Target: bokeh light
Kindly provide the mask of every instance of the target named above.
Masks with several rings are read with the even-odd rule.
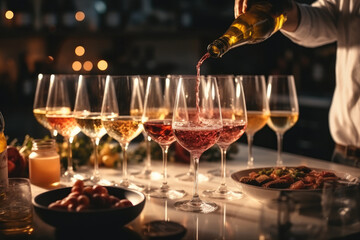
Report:
[[[5,18],[9,20],[13,18],[14,17],[14,13],[10,10],[9,10],[5,12]]]
[[[80,71],[82,67],[82,64],[78,61],[74,61],[72,65],[72,69],[75,71]]]
[[[102,71],[106,70],[108,68],[108,64],[107,61],[103,60],[100,60],[97,64],[98,69]]]
[[[77,11],[75,14],[75,19],[80,22],[81,20],[82,22],[85,18],[85,13],[82,11]]]
[[[93,63],[90,61],[85,61],[83,65],[84,70],[87,71],[91,71],[93,67]]]
[[[78,56],[83,56],[85,53],[85,48],[82,46],[77,46],[75,49],[75,54]]]

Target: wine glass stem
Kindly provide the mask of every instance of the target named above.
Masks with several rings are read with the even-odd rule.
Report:
[[[164,191],[168,191],[169,187],[167,183],[167,157],[169,146],[167,145],[162,145],[161,147],[162,151],[163,163],[163,182],[161,186],[161,190]]]
[[[220,147],[221,157],[221,188],[226,188],[226,151],[227,153],[226,149],[224,149]]]
[[[67,172],[72,173],[73,171],[72,156],[72,152],[71,145],[73,141],[73,137],[67,137],[66,140],[68,143],[68,147],[67,151],[68,149],[67,168]]]
[[[282,158],[281,156],[282,150],[283,134],[278,132],[276,133],[277,137],[277,146],[278,144],[277,149],[278,147],[277,152],[277,160],[276,165],[278,166],[282,166],[283,164]]]
[[[193,195],[191,200],[190,201],[190,202],[195,203],[200,203],[201,201],[199,197],[198,190],[198,175],[199,161],[199,157],[191,155],[192,159],[190,160],[193,161],[194,165],[194,182]]]
[[[127,143],[125,144],[121,144],[123,155],[122,173],[123,182],[126,183],[128,181],[127,176],[127,152],[128,146],[129,144]]]
[[[190,152],[190,164],[189,168],[188,175],[192,175],[194,172],[194,163],[192,159],[192,155]]]
[[[248,167],[253,167],[254,163],[253,163],[254,161],[252,152],[253,136],[254,135],[250,134],[247,133],[248,149],[248,160],[247,167],[250,168]]]
[[[145,169],[148,170],[152,169],[151,168],[151,147],[150,149],[151,145],[151,138],[148,136],[145,137],[146,145],[146,155],[147,153],[146,162]]]
[[[94,168],[93,177],[96,179],[98,179],[100,175],[99,170],[99,164],[98,153],[98,149],[99,139],[91,139],[93,144],[94,150]]]

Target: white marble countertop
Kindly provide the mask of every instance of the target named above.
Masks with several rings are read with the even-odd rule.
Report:
[[[273,211],[257,201],[245,195],[243,198],[236,200],[224,200],[210,199],[219,205],[219,209],[215,213],[205,214],[184,212],[175,210],[173,205],[176,200],[166,200],[151,198],[147,197],[145,207],[141,214],[134,220],[125,226],[120,234],[124,234],[125,239],[145,239],[141,232],[143,225],[149,221],[158,220],[168,220],[177,222],[183,225],[187,229],[184,239],[267,239],[261,232],[262,225],[261,214],[264,210],[269,211]],[[305,165],[315,168],[321,168],[343,172],[346,172],[354,176],[360,176],[360,169],[350,167],[329,162],[291,154],[283,153],[284,166],[292,166]],[[189,169],[189,165],[185,163],[168,163],[168,172],[169,175],[168,182],[171,188],[181,188],[187,192],[185,199],[191,198],[193,186],[193,182],[187,182],[179,181],[174,178],[175,175],[185,172]],[[34,231],[29,237],[29,239],[60,239],[70,237],[65,233],[60,233],[54,228],[46,224],[35,215],[34,222]],[[275,165],[276,157],[276,152],[272,150],[261,148],[255,146],[253,150],[254,160],[254,167],[269,167]],[[295,211],[290,217],[294,224],[298,224],[301,231],[306,232],[305,228],[313,228],[321,226],[323,222],[318,213],[316,216],[311,216]],[[247,156],[247,145],[241,144],[239,153],[236,158],[227,162],[227,168],[232,172],[238,171],[246,168]],[[360,224],[355,224],[344,230],[337,226],[331,226],[325,235],[325,239],[330,239],[360,231]],[[207,181],[199,181],[199,190],[200,194],[203,190],[216,188],[220,182],[220,178],[214,177]],[[100,170],[103,176],[109,180],[119,181],[120,177],[120,171],[115,169],[100,168]],[[212,169],[220,168],[220,160],[213,162],[200,162],[199,172],[205,174]],[[145,184],[150,184],[157,187],[160,186],[161,181],[152,181],[139,179],[135,177],[130,177],[134,181]],[[152,161],[153,170],[161,171],[162,165],[160,161]],[[32,185],[33,197],[46,190]],[[143,165],[134,166],[129,164],[129,172],[143,168]],[[237,189],[236,185],[229,176],[227,182],[229,187]],[[317,240],[321,237],[313,235]],[[204,197],[200,197],[203,199],[210,200]],[[303,226],[304,222],[308,225]]]

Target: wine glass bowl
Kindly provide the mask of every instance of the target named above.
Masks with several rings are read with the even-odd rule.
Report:
[[[74,110],[74,115],[77,123],[81,130],[86,136],[90,138],[93,145],[94,150],[93,154],[94,158],[94,170],[90,180],[93,184],[109,185],[111,183],[101,178],[99,170],[99,162],[98,147],[100,140],[106,133],[106,131],[101,121],[101,110],[104,93],[106,75],[80,75],[78,85]]]
[[[139,78],[136,76],[111,76],[107,75],[106,80],[103,101],[101,111],[101,115],[102,123],[105,128],[108,135],[118,141],[122,149],[123,156],[122,169],[122,179],[119,184],[121,187],[132,188],[138,190],[142,190],[143,186],[135,184],[129,181],[127,171],[127,152],[130,142],[143,131],[142,120],[141,114],[143,113],[143,101],[139,84]]]
[[[242,197],[242,193],[237,191],[230,190],[226,184],[226,156],[227,150],[231,144],[238,140],[244,133],[247,125],[247,118],[245,98],[241,81],[233,76],[216,76],[217,80],[222,83],[218,86],[219,90],[221,109],[222,114],[223,128],[217,143],[221,153],[221,166],[220,170],[221,174],[221,184],[217,189],[211,190],[206,190],[202,193],[207,197],[223,199],[237,199]]]
[[[281,156],[282,150],[282,146],[283,136],[285,132],[289,129],[294,126],[298,119],[299,113],[299,109],[294,78],[294,76],[290,75],[270,75],[268,80],[267,91],[267,95],[270,113],[270,117],[268,121],[268,126],[276,133],[277,137],[278,149],[276,165],[281,166],[283,165],[283,161]]]
[[[150,196],[159,198],[174,199],[182,198],[186,193],[182,190],[171,189],[167,181],[167,158],[168,150],[171,144],[176,141],[172,128],[172,118],[176,87],[178,81],[178,77],[166,76],[153,76],[148,78],[145,96],[144,110],[142,119],[144,128],[148,136],[154,141],[159,144],[162,150],[163,160],[163,180],[160,188],[150,193]]]
[[[47,100],[49,89],[51,75],[49,74],[40,74],[42,73],[38,74],[37,82],[35,94],[33,108],[33,112],[34,116],[36,119],[40,124],[51,132],[51,136],[55,137],[57,135],[57,131],[52,127],[48,120],[46,116],[46,108]]]
[[[178,85],[174,109],[172,126],[177,142],[189,152],[194,162],[194,172],[195,172],[193,196],[190,200],[179,201],[175,203],[175,208],[183,211],[209,213],[215,211],[218,207],[216,203],[210,202],[206,202],[200,199],[198,192],[198,174],[199,160],[203,152],[207,150],[217,142],[223,128],[219,95],[216,79],[213,76],[206,80],[203,76],[189,76],[185,77],[181,77]]]
[[[256,132],[257,132],[265,126],[268,120],[269,116],[269,109],[266,94],[266,87],[265,76],[261,75],[239,75],[238,78],[242,83],[244,90],[244,94],[246,103],[247,113],[247,126],[245,132],[247,136],[248,146],[248,156],[247,167],[251,169],[254,165],[254,160],[252,152],[253,138]]]
[[[71,145],[75,136],[80,132],[80,129],[76,122],[73,112],[76,92],[77,87],[78,75],[72,75],[62,74],[58,75],[52,74],[50,77],[50,81],[49,90],[46,107],[46,117],[52,128],[56,130],[65,139],[68,144],[67,163],[67,169],[64,173],[62,177],[65,182],[72,182],[78,179],[84,179],[84,176],[75,173],[73,167],[72,156],[72,152]]]

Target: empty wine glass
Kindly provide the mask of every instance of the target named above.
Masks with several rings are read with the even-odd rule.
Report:
[[[221,109],[222,114],[223,128],[217,143],[221,153],[221,184],[217,189],[211,190],[206,190],[202,193],[207,197],[225,199],[237,199],[242,197],[242,192],[229,190],[226,184],[226,153],[229,146],[240,138],[245,132],[247,122],[246,105],[242,85],[240,80],[232,76],[218,76],[217,81],[222,83],[218,85],[219,90]]]
[[[248,142],[248,158],[247,167],[250,168],[254,166],[254,160],[252,152],[253,138],[256,132],[257,132],[265,126],[268,120],[269,116],[269,109],[267,100],[266,95],[266,89],[265,76],[261,75],[242,75],[237,77],[241,80],[244,89],[244,93],[247,111],[247,125],[245,133],[246,133]]]
[[[206,202],[200,199],[198,192],[198,174],[199,160],[203,152],[215,144],[219,138],[223,128],[219,95],[216,79],[211,76],[207,82],[204,77],[188,76],[186,77],[181,77],[178,85],[173,114],[173,119],[172,126],[176,139],[180,145],[190,152],[192,157],[191,161],[194,161],[194,169],[195,173],[193,195],[191,200],[179,201],[175,203],[175,208],[183,211],[209,213],[214,211],[218,208],[217,204],[210,202]]]
[[[138,185],[129,181],[127,171],[127,152],[130,142],[141,133],[143,129],[142,124],[143,100],[139,86],[139,78],[135,76],[107,76],[105,85],[105,89],[101,113],[102,122],[109,136],[118,141],[122,149],[123,156],[122,171],[122,179],[119,185],[123,187],[140,190],[144,189],[142,185]]]
[[[94,154],[94,168],[92,176],[91,175],[90,180],[93,184],[110,185],[110,182],[106,180],[101,178],[99,170],[99,164],[98,147],[100,140],[106,133],[106,131],[101,121],[101,109],[104,93],[106,75],[80,75],[78,85],[75,104],[74,111],[74,115],[77,123],[83,133],[91,139],[94,149],[93,156]]]
[[[172,128],[172,119],[176,88],[178,78],[169,76],[153,76],[148,79],[145,96],[143,119],[143,125],[146,132],[153,140],[159,144],[162,150],[163,160],[163,181],[161,187],[150,194],[150,196],[159,198],[176,199],[181,198],[185,195],[185,191],[171,189],[167,181],[167,158],[168,150],[171,144],[176,141]]]
[[[285,132],[293,126],[294,126],[298,119],[299,113],[299,109],[295,85],[294,76],[290,75],[271,75],[268,80],[267,95],[270,113],[270,118],[268,121],[268,126],[276,132],[278,148],[276,166],[283,166],[282,156],[281,158],[282,148],[283,136]]]
[[[52,128],[56,130],[65,139],[68,144],[67,169],[62,176],[63,181],[68,182],[72,182],[78,179],[84,179],[84,176],[79,174],[75,173],[73,168],[72,153],[71,145],[75,136],[80,132],[80,128],[77,124],[73,114],[74,105],[76,92],[79,75],[72,75],[52,74],[50,77],[50,83],[49,90],[46,107],[46,116]]]
[[[33,109],[33,113],[37,121],[43,126],[50,131],[52,137],[56,137],[58,132],[54,129],[52,127],[48,121],[46,115],[46,106],[49,89],[51,75],[49,74],[43,74],[39,73],[38,76],[35,94]]]

